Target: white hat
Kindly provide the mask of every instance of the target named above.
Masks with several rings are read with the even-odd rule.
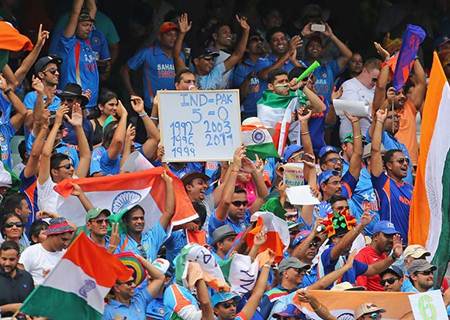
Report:
[[[385,309],[379,307],[372,303],[364,303],[359,306],[358,307],[355,312],[355,319],[357,319],[366,314],[374,312],[378,312],[382,313],[386,311]]]
[[[167,260],[162,258],[158,258],[154,260],[152,264],[159,270],[164,274],[166,274],[170,266],[170,262]]]

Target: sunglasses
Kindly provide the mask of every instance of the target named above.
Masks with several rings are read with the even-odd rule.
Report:
[[[247,207],[248,203],[248,201],[233,201],[232,204],[237,207],[241,207],[242,206]]]
[[[109,223],[109,221],[106,217],[105,219],[98,219],[94,220],[95,223],[99,225],[105,224],[108,225]]]
[[[68,164],[57,167],[57,169],[64,168],[68,170],[72,168],[73,168],[73,164],[72,163],[68,163]]]
[[[375,320],[380,318],[380,313],[378,312],[374,312],[369,315],[370,319],[371,319]]]
[[[429,270],[427,271],[417,272],[417,274],[422,274],[420,275],[428,276],[433,274],[433,271]]]
[[[336,206],[336,211],[339,211],[340,212],[346,209],[349,209],[349,206],[338,206],[337,208]]]
[[[139,254],[145,259],[147,259],[147,255],[146,252],[143,247],[142,244],[139,244],[137,247],[138,251],[139,249]]]
[[[58,72],[58,69],[54,68],[56,69],[49,69],[42,72],[44,73],[48,72],[54,75],[55,74]]]
[[[320,246],[320,243],[318,242],[311,242],[309,245],[310,248],[316,248]]]
[[[23,227],[23,223],[21,222],[13,222],[11,223],[5,223],[4,226],[6,228],[12,228],[14,226],[18,228],[19,228]]]
[[[340,158],[330,158],[332,159],[328,159],[327,162],[330,162],[334,164],[341,163],[342,163],[342,159]]]
[[[372,78],[371,81],[375,83],[376,81],[377,83],[377,78]]]
[[[401,158],[396,160],[390,161],[392,162],[396,162],[400,164],[402,164],[406,162],[406,164],[408,164],[409,166],[410,160],[407,158]]]
[[[400,279],[393,277],[392,278],[388,278],[380,281],[380,283],[383,287],[384,286],[387,284],[392,284],[396,282],[396,281]]]
[[[236,301],[233,301],[229,302],[225,302],[221,303],[221,306],[226,309],[227,309],[233,306],[236,307],[237,304]]]

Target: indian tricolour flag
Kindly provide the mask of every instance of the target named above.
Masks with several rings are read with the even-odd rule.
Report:
[[[261,159],[265,159],[269,157],[273,157],[278,158],[279,156],[277,150],[276,150],[270,134],[266,128],[260,123],[258,118],[247,118],[249,119],[244,120],[241,130],[242,143],[246,148],[246,154],[249,158],[254,160],[257,154]],[[252,121],[252,119],[256,120],[250,123],[249,120]]]
[[[160,167],[147,170],[131,173],[125,173],[112,176],[83,178],[79,179],[67,179],[59,183],[55,188],[60,195],[57,204],[57,212],[79,226],[84,225],[86,212],[77,197],[71,195],[73,188],[73,184],[78,184],[95,207],[108,209],[114,214],[122,213],[136,205],[140,205],[145,211],[145,220],[146,228],[148,228],[158,221],[165,207],[165,183],[161,176],[165,169]],[[197,215],[188,197],[181,181],[171,173],[167,173],[173,178],[173,187],[175,191],[175,213],[171,223],[174,225],[179,225],[196,219]]]
[[[420,151],[409,221],[409,244],[423,244],[431,253],[432,262],[438,267],[439,275],[437,281],[438,285],[446,271],[447,265],[450,258],[450,156],[450,88],[437,54],[434,53],[433,62],[424,108],[421,128]]]
[[[40,286],[35,289],[24,302],[21,311],[32,316],[42,316],[51,319],[70,320],[87,319],[85,320],[101,319],[104,309],[104,299],[117,280],[126,281],[132,276],[132,272],[115,257],[88,239],[85,234],[81,233],[72,244],[62,258]]]

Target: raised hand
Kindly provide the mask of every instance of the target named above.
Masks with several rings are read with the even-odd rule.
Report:
[[[72,107],[72,115],[70,119],[66,113],[64,116],[67,121],[74,127],[80,127],[82,126],[83,118],[82,109],[80,103],[76,102],[75,102]]]
[[[344,113],[346,117],[351,123],[356,122],[360,121],[358,120],[360,119],[356,116],[351,115],[351,114],[346,111],[344,111]]]
[[[397,234],[393,236],[393,247],[392,249],[396,258],[400,258],[403,252],[403,248],[401,236],[398,234]]]
[[[289,42],[289,52],[291,56],[295,53],[294,52],[296,53],[297,48],[301,47],[303,43],[303,41],[299,35],[292,37],[290,41]]]
[[[262,159],[261,160],[257,154],[256,155],[255,154],[256,158],[255,164],[256,170],[257,173],[262,175],[264,172],[264,167],[266,163],[266,161]]]
[[[233,156],[233,166],[235,170],[239,170],[241,168],[242,164],[242,160],[245,156],[245,152],[246,152],[245,146],[242,145],[236,149]]]
[[[367,226],[372,221],[373,217],[373,215],[372,215],[368,212],[364,212],[362,216],[361,215],[360,223],[363,227]]]
[[[132,107],[135,112],[139,114],[144,112],[144,102],[142,98],[138,96],[134,95],[131,95],[130,99]]]
[[[169,184],[173,182],[173,178],[168,175],[167,172],[168,171],[164,171],[161,175],[161,178],[165,181],[166,185],[168,182]]]
[[[247,18],[245,17],[240,17],[237,15],[236,14],[236,19],[240,25],[240,26],[243,30],[248,31],[250,30],[250,27],[248,23],[247,22]]]
[[[44,86],[41,80],[37,77],[33,75],[32,78],[32,88],[38,93],[42,95],[44,95]]]
[[[88,98],[89,101],[92,95],[92,93],[90,89],[88,89],[86,90],[83,92],[82,91],[82,95]]]
[[[354,260],[357,254],[357,251],[355,250],[353,250],[349,255],[346,262],[344,267],[348,269],[351,269],[353,266]]]
[[[3,76],[4,75],[0,74],[0,88],[3,92],[4,91],[7,89],[8,84],[6,80]]]
[[[126,138],[129,142],[133,142],[136,136],[136,131],[135,127],[131,124],[129,124],[126,131]]]
[[[156,156],[156,160],[162,160],[162,157],[163,159],[165,153],[164,146],[161,144],[159,144],[157,149]]]
[[[244,157],[241,159],[242,163],[242,171],[250,173],[253,173],[257,171],[255,163],[248,158],[246,157]]]
[[[373,42],[374,45],[377,52],[384,61],[388,59],[390,56],[389,52],[381,46],[381,44],[377,42]]]
[[[111,232],[109,242],[108,252],[112,253],[116,250],[120,243],[119,227],[119,223],[112,223],[111,226]]]
[[[338,90],[335,86],[333,89],[332,95],[332,99],[337,99],[341,98],[341,97],[343,93],[343,87],[341,86]]]
[[[121,101],[122,100],[118,100],[118,105],[116,113],[119,118],[122,118],[123,116],[127,117],[128,113],[126,109],[123,105]]]
[[[81,192],[83,192],[81,188],[78,184],[72,183],[72,187],[73,187],[71,194],[72,195],[78,197],[83,193]]]
[[[387,111],[383,109],[378,109],[376,113],[376,121],[380,121],[380,122],[384,123],[384,122],[386,119],[387,115]]]
[[[267,235],[266,232],[262,231],[261,231],[255,235],[254,240],[254,246],[258,246],[259,247],[265,243],[267,239]]]
[[[315,32],[311,30],[311,27],[312,23],[309,23],[305,25],[301,32],[301,33],[304,37],[308,37],[312,35]]]
[[[50,33],[48,31],[44,30],[42,30],[43,27],[41,23],[39,27],[38,34],[36,44],[37,47],[43,47],[46,41],[49,37]]]
[[[65,116],[68,112],[69,111],[69,107],[66,103],[62,103],[60,107],[56,112],[55,117],[55,124],[59,125],[63,123],[62,122]]]
[[[192,22],[188,20],[188,15],[187,13],[183,13],[178,19],[179,31],[180,33],[185,34],[190,31],[190,30],[192,26]]]
[[[326,36],[329,37],[333,36],[333,32],[331,28],[328,23],[325,23],[325,31],[321,32]]]
[[[315,156],[313,154],[305,153],[304,156],[304,158],[301,160],[300,161],[312,169],[315,168]],[[306,155],[307,157],[305,157]],[[308,158],[308,161],[307,159]]]
[[[310,118],[312,114],[312,110],[308,108],[304,107],[299,107],[301,108],[297,109],[297,115],[298,119],[300,122],[304,121],[308,121]]]

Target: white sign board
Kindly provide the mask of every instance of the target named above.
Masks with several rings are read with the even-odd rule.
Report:
[[[315,205],[320,203],[320,201],[315,197],[314,197],[312,193],[309,185],[302,185],[300,186],[289,187],[286,189],[286,193],[289,201],[292,205]]]
[[[410,302],[414,317],[416,319],[438,320],[447,319],[447,314],[442,295],[439,289],[427,292],[410,295],[408,297]]]
[[[239,90],[209,90],[207,91],[159,91],[159,117],[162,143],[165,149],[164,162],[222,161],[232,160],[235,149],[241,144],[240,121],[240,109]]]
[[[344,116],[344,111],[346,111],[351,115],[359,117],[366,117],[370,116],[370,112],[369,111],[370,106],[366,102],[360,101],[343,100],[339,99],[333,99],[333,105],[335,109],[336,114],[339,116]]]

